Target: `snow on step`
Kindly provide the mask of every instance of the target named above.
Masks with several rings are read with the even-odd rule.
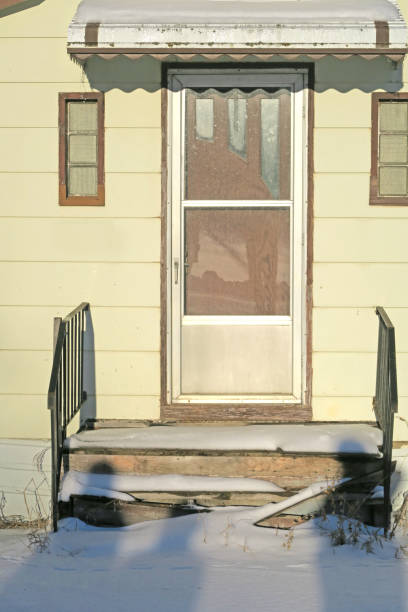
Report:
[[[127,501],[134,501],[134,497],[126,492],[184,492],[197,493],[205,491],[212,492],[259,492],[263,493],[282,492],[282,488],[270,482],[258,479],[246,478],[228,478],[199,476],[167,475],[142,476],[134,475],[120,475],[85,473],[72,470],[63,475],[60,497],[60,501],[68,501],[71,495],[86,495],[107,497]]]
[[[296,424],[292,425],[205,426],[155,426],[143,428],[112,428],[84,431],[73,435],[65,441],[65,447],[71,449],[99,447],[97,448],[144,449],[224,451],[274,451],[316,453],[361,453],[379,456],[378,448],[382,443],[382,432],[378,428],[363,424],[308,425]]]

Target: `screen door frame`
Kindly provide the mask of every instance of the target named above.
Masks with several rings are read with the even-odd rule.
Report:
[[[167,196],[167,312],[166,389],[166,404],[240,404],[247,403],[295,405],[305,403],[306,369],[305,365],[306,339],[307,248],[306,242],[307,210],[306,202],[307,190],[307,150],[308,68],[268,68],[256,69],[230,68],[186,69],[170,68],[168,72],[168,119],[167,148],[168,170]],[[291,89],[292,109],[291,159],[292,171],[292,190],[291,203],[293,219],[291,229],[292,274],[291,286],[292,292],[292,365],[293,393],[289,395],[272,394],[266,395],[184,395],[180,394],[181,382],[181,340],[182,300],[180,294],[181,283],[175,284],[175,275],[184,274],[183,262],[179,261],[178,271],[173,264],[180,258],[179,248],[183,240],[182,231],[181,216],[184,164],[184,90],[189,87],[214,87],[227,85],[232,87],[287,88]],[[244,201],[207,201],[201,200],[198,206],[244,206]],[[230,324],[238,323],[252,324],[249,316],[231,318]],[[255,206],[260,202],[255,200],[250,203]],[[279,317],[275,317],[277,325]]]

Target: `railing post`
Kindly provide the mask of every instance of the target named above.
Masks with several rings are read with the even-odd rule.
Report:
[[[379,325],[376,382],[376,394],[374,400],[374,409],[377,421],[383,433],[383,443],[382,447],[383,459],[384,510],[384,531],[386,535],[390,525],[391,511],[390,487],[392,467],[392,457],[394,414],[398,408],[395,339],[395,330],[385,310],[381,307],[377,307],[376,311]]]
[[[53,321],[53,356],[55,356],[56,345],[60,326],[62,321],[62,317],[55,317]]]
[[[58,516],[58,490],[59,486],[58,469],[59,464],[58,437],[58,423],[57,398],[57,391],[59,394],[59,389],[55,392],[51,399],[51,405],[49,405],[51,416],[51,460],[52,464],[51,469],[51,491],[52,521],[53,531],[57,532]],[[53,357],[55,357],[56,347],[60,328],[62,321],[62,317],[55,317],[53,321]]]
[[[51,459],[52,463],[51,470],[51,497],[52,523],[53,531],[57,533],[58,525],[58,495],[59,483],[58,472],[59,468],[58,449],[58,415],[56,407],[56,400],[54,399],[52,407],[50,408],[51,414],[51,430],[52,454]]]

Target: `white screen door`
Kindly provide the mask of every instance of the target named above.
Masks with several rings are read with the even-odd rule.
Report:
[[[302,71],[215,70],[209,71],[174,70],[169,73],[169,200],[168,301],[169,305],[168,402],[301,402],[303,390],[302,352],[304,325],[305,267],[304,221],[305,145],[305,108],[306,74]]]

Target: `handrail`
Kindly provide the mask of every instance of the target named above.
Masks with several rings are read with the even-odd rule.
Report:
[[[54,531],[58,530],[58,497],[63,449],[67,427],[70,422],[78,412],[86,398],[86,393],[83,387],[83,362],[85,325],[84,314],[89,308],[89,303],[83,302],[63,319],[54,317],[54,354],[47,399],[51,417],[52,477],[51,490],[52,504],[52,522]]]
[[[379,321],[377,363],[376,382],[376,393],[373,399],[373,407],[377,421],[383,433],[383,442],[382,446],[384,478],[384,529],[386,534],[390,526],[391,508],[390,490],[392,467],[392,454],[394,419],[394,415],[398,410],[397,376],[396,367],[395,330],[385,310],[381,307],[377,307],[376,312]]]

